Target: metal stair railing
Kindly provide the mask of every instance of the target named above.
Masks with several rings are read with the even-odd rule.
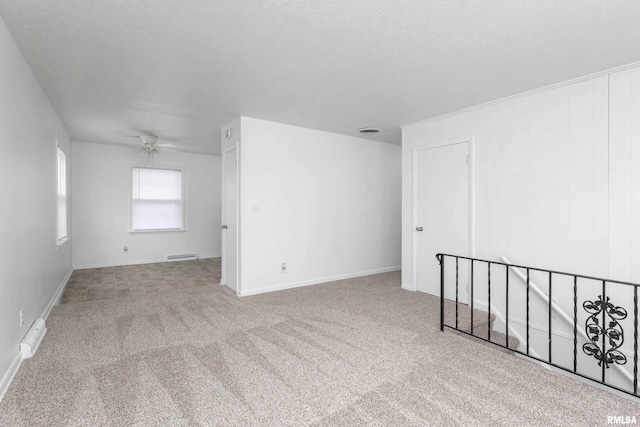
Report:
[[[498,346],[572,374],[639,398],[638,392],[638,288],[640,284],[539,268],[449,254],[439,253],[436,256],[440,264],[440,330],[448,328]],[[474,267],[479,264],[486,265],[487,315],[490,319],[492,307],[491,297],[492,279],[491,272],[504,269],[505,324],[507,335],[509,331],[509,270],[513,271],[526,282],[526,347],[525,351],[509,349],[507,345],[491,341],[490,331],[486,339],[473,334],[474,294]],[[546,359],[532,354],[530,347],[530,331],[531,327],[530,310],[532,292],[542,297],[547,309],[547,326],[548,354]],[[607,290],[612,291],[611,286],[622,286],[633,291],[633,375],[621,366],[627,364],[627,358],[621,348],[625,340],[625,333],[621,323],[629,314],[622,306],[613,304]],[[570,368],[553,361],[553,326],[552,313],[559,313],[563,320],[573,327],[573,364]],[[469,283],[470,289],[471,331],[458,328],[458,308],[459,270],[461,260],[469,264],[470,274]],[[553,279],[559,276],[572,279],[573,307],[573,319],[562,310],[553,297]],[[455,263],[455,325],[445,324],[445,288],[449,288],[445,278],[445,264],[447,259]],[[583,301],[582,307],[588,316],[583,329],[578,326],[578,293],[581,283],[586,281],[597,282],[600,289],[593,296]],[[578,369],[578,330],[587,342],[582,345],[582,352],[591,360],[595,359],[601,372],[596,376],[590,376]],[[633,383],[630,389],[616,385],[607,379],[607,370],[612,366],[616,366],[627,380]],[[548,295],[532,282],[531,273],[546,275],[548,282]],[[494,273],[494,290],[496,285]]]
[[[554,298],[549,306],[553,309],[554,313],[558,314],[560,318],[570,325],[574,326],[574,320],[556,303]],[[534,282],[530,280],[529,285],[534,294],[538,295],[545,303],[549,304],[549,296],[537,286]],[[505,263],[511,265],[510,270],[514,272],[522,281],[526,282],[526,276],[508,259],[505,256],[501,256],[501,260]],[[628,381],[633,382],[635,377],[619,364],[612,364],[612,366],[620,372]],[[577,328],[578,333],[585,341],[592,341],[583,328]]]

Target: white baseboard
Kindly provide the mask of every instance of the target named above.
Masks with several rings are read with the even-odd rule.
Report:
[[[88,269],[99,268],[114,267],[146,264],[163,263],[167,262],[166,257],[162,258],[158,258],[143,260],[130,261],[126,262],[127,261],[108,262],[104,263],[92,264],[75,265],[72,267],[76,270]],[[204,259],[217,258],[222,256],[220,255],[211,255],[208,254],[204,255],[198,255],[198,259]]]
[[[15,357],[4,376],[0,381],[0,401],[2,400],[11,383],[19,368],[23,360],[22,355],[19,351]]]
[[[91,264],[74,265],[74,270],[76,270],[112,267],[125,266],[146,264],[150,264],[157,263],[166,262],[166,258],[157,258],[144,260],[130,261],[124,261],[110,262]]]
[[[238,296],[246,296],[295,288],[319,284],[329,282],[371,275],[400,270],[402,266],[393,266],[395,267],[390,267],[340,275],[302,281],[269,286],[246,290],[242,290],[238,292]]]
[[[412,291],[415,292],[416,290],[413,286],[412,284],[401,283],[401,288],[408,291]]]
[[[15,357],[9,368],[0,382],[0,401],[1,401],[9,387],[23,360],[23,356],[21,352],[18,352]],[[44,309],[42,314],[40,317],[46,321],[53,307],[58,304],[60,300],[66,285],[74,269],[70,269],[61,282],[49,302]]]
[[[219,258],[221,258],[221,255],[211,255],[207,254],[209,255],[199,255],[198,258],[201,259]]]
[[[61,298],[66,285],[73,272],[73,269],[70,269],[60,284],[58,288],[45,308],[41,316],[40,317],[46,321],[50,313],[54,306],[59,304]]]

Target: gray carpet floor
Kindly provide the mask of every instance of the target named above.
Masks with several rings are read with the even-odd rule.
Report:
[[[399,271],[243,298],[216,284],[152,294],[58,305],[48,319],[48,334],[34,358],[25,361],[0,406],[0,426],[42,426],[93,425],[117,426],[256,425],[272,426],[341,425],[422,426],[607,425],[607,416],[640,416],[640,404],[552,372],[504,352],[452,333],[438,331],[438,299],[400,289]]]
[[[136,295],[154,294],[175,289],[182,289],[220,282],[221,266],[221,257],[175,262],[168,262],[74,270],[67,283],[60,302],[64,304]]]

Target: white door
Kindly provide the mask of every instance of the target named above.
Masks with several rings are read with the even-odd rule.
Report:
[[[414,228],[416,243],[415,275],[416,290],[438,296],[440,295],[440,266],[435,256],[438,252],[464,256],[469,256],[469,220],[470,216],[469,189],[469,141],[423,148],[415,151],[416,214]],[[449,257],[445,263],[445,297],[455,300],[455,260]],[[458,301],[468,303],[468,263],[459,263],[459,278]]]
[[[224,210],[224,218],[222,227],[223,239],[222,266],[223,270],[222,275],[223,284],[237,292],[238,262],[238,255],[237,251],[238,247],[237,206],[237,172],[238,166],[237,147],[224,152],[224,195],[225,199]]]

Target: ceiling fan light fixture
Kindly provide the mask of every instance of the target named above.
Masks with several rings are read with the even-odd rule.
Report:
[[[381,133],[381,129],[372,127],[365,127],[357,130],[357,131],[359,134],[370,135]]]
[[[148,157],[149,163],[152,162],[154,155],[160,155],[161,151],[172,151],[176,152],[179,151],[175,149],[173,144],[169,143],[158,143],[158,138],[156,135],[146,134],[137,135],[138,139],[139,137],[140,142],[135,145],[140,148],[139,155]]]
[[[155,144],[157,140],[157,136],[153,135],[152,135],[142,134],[144,135],[140,135],[139,137],[143,145],[153,145]]]

